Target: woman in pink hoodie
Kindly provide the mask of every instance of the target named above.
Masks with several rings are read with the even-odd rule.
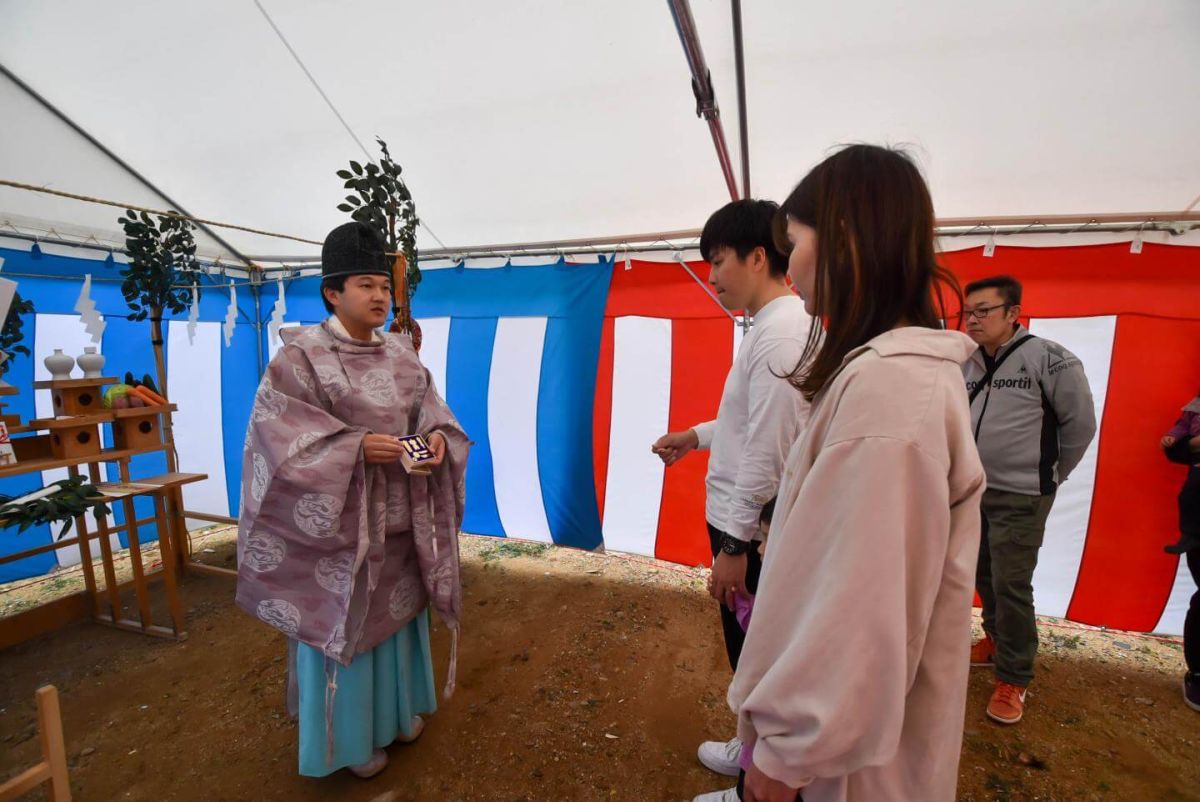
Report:
[[[781,231],[791,252],[789,274],[810,313],[826,321],[825,333],[813,337],[791,381],[813,404],[809,424],[787,460],[749,633],[729,695],[743,741],[754,751],[741,796],[747,800],[825,802],[953,802],[955,795],[967,689],[969,629],[985,476],[973,441],[961,365],[977,347],[970,339],[941,325],[962,299],[956,281],[935,262],[933,208],[927,188],[915,165],[902,152],[856,144],[829,157],[805,177],[781,208]]]

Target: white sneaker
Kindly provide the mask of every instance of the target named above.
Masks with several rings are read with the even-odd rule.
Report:
[[[739,760],[742,747],[742,740],[736,736],[727,742],[720,742],[712,741],[704,742],[698,749],[698,759],[705,767],[714,772],[726,776],[737,777],[740,772]]]
[[[413,716],[411,723],[411,735],[406,737],[402,735],[398,734],[393,742],[406,744],[415,742],[422,734],[425,726],[425,720],[420,716]]]
[[[699,795],[693,798],[693,802],[740,802],[737,792],[736,787],[722,791],[712,792]]]
[[[388,755],[383,749],[375,748],[367,762],[357,765],[348,767],[348,770],[360,778],[365,779],[369,779],[377,775],[387,767],[388,763]]]

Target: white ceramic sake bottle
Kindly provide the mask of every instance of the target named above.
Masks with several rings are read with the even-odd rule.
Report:
[[[50,373],[52,380],[62,380],[71,379],[70,375],[71,371],[75,365],[75,359],[68,355],[64,354],[62,349],[55,348],[52,354],[44,359],[44,365]]]
[[[106,361],[104,355],[97,353],[96,347],[84,347],[84,353],[76,359],[76,363],[84,372],[84,378],[94,379],[102,377],[103,368]]]

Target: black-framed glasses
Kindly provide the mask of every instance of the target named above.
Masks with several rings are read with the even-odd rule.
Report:
[[[986,319],[992,311],[1002,308],[1007,308],[1012,305],[1006,303],[985,307],[980,307],[973,309],[965,310],[965,315],[980,320]]]

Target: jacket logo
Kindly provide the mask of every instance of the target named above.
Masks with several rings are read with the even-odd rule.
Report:
[[[1033,389],[1034,385],[1034,381],[1032,377],[1027,374],[1026,375],[1009,378],[993,378],[990,384],[990,388],[998,390],[1007,389],[1013,389],[1026,390]],[[967,380],[966,387],[968,393],[973,392],[980,383],[980,380]]]
[[[1045,341],[1045,347],[1048,353],[1047,367],[1051,369],[1064,363],[1068,359],[1068,354],[1062,346],[1049,340]]]
[[[1054,376],[1070,368],[1083,365],[1081,360],[1071,354],[1059,344],[1047,340],[1045,344],[1048,353],[1048,357],[1046,366],[1048,375]]]
[[[1032,389],[1033,385],[1033,379],[1027,375],[1026,376],[1003,379],[997,378],[992,381],[993,388],[998,389]]]

